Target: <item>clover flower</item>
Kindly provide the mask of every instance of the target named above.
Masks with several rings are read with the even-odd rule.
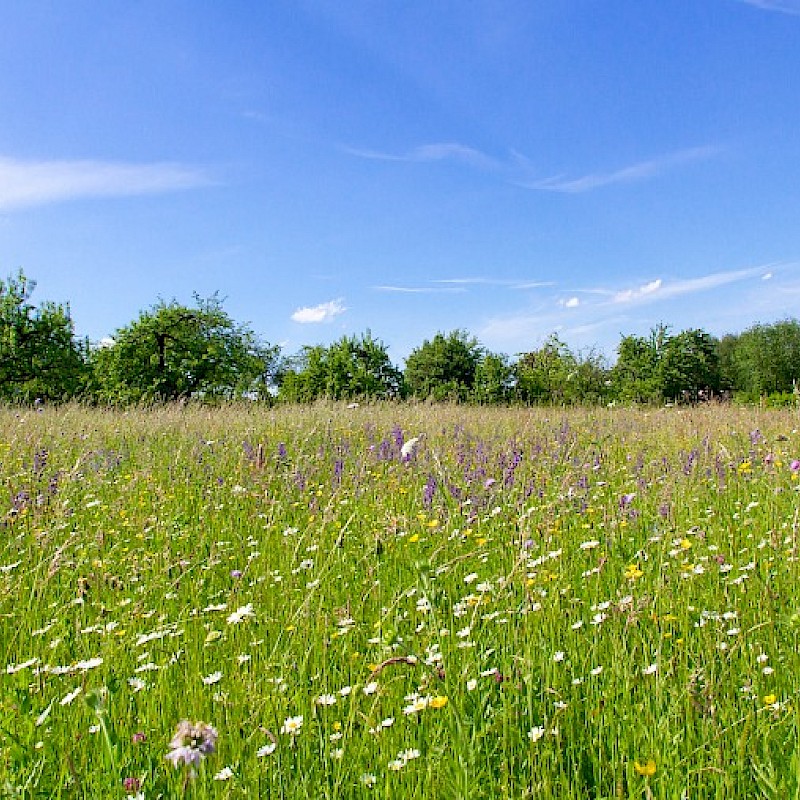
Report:
[[[214,727],[206,723],[200,721],[193,723],[183,719],[177,726],[175,734],[169,744],[170,750],[165,756],[167,760],[171,761],[176,768],[182,763],[188,765],[199,764],[204,757],[214,752],[218,733]]]

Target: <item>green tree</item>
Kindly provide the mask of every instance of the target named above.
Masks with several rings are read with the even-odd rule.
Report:
[[[575,353],[553,333],[540,349],[520,355],[515,366],[516,392],[518,399],[525,403],[569,404],[580,403],[595,403],[605,399],[609,393],[607,385],[608,373],[603,357],[592,350],[585,354]]]
[[[509,402],[513,397],[515,381],[514,367],[505,354],[485,353],[477,365],[472,395],[475,401],[482,404],[501,404]]]
[[[661,395],[666,399],[696,401],[703,392],[719,392],[721,382],[718,341],[713,337],[701,329],[689,329],[667,339],[663,347],[658,368]]]
[[[99,398],[108,401],[126,401],[175,400],[181,398],[211,398],[268,397],[278,349],[261,343],[251,330],[232,321],[216,295],[204,300],[195,295],[196,307],[188,307],[177,303],[160,301],[128,326],[118,329],[113,338],[113,344],[95,350],[92,357],[95,389]]]
[[[279,398],[288,402],[309,402],[321,397],[336,399],[390,398],[400,396],[402,389],[402,372],[391,363],[386,346],[368,332],[360,336],[345,336],[327,347],[321,345],[305,347],[298,357],[288,363],[280,378]]]
[[[407,359],[404,375],[406,384],[411,394],[419,398],[441,401],[450,400],[465,400],[469,397],[475,383],[477,368],[483,356],[483,351],[478,342],[464,331],[455,330],[446,335],[439,333],[431,340],[425,340],[422,345],[411,352]]]
[[[734,388],[748,399],[753,400],[766,395],[792,392],[800,381],[800,321],[791,318],[771,324],[757,324],[746,330],[738,336],[731,356]]]
[[[36,307],[29,301],[36,284],[20,270],[16,276],[0,282],[0,399],[15,402],[30,402],[38,398],[50,400],[64,400],[78,395],[83,389],[87,375],[86,359],[88,350],[86,343],[77,341],[68,306],[47,301]]]
[[[631,335],[622,338],[617,349],[617,361],[611,372],[615,396],[626,402],[659,402],[663,397],[660,364],[666,344],[669,338],[669,327],[662,323],[652,329],[649,337],[639,337]]]

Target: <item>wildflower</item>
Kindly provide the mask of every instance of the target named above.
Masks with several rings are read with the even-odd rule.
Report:
[[[634,762],[635,771],[640,775],[646,777],[652,777],[656,771],[656,762],[652,759],[650,759],[643,764],[637,761]]]
[[[582,550],[588,550],[593,549],[599,546],[600,542],[596,540],[585,541],[585,542],[581,543],[580,548]]]
[[[562,662],[565,658],[565,652],[563,651],[557,651],[553,656],[553,661],[556,662]]]
[[[300,716],[289,717],[285,720],[281,728],[281,733],[296,736],[302,727],[303,723],[303,715],[298,715]]]
[[[765,706],[774,706],[777,702],[777,696],[774,694],[768,694],[763,697],[763,702]]]
[[[362,688],[362,692],[366,695],[372,695],[377,691],[378,687],[378,682],[370,682]]]
[[[437,696],[430,699],[429,706],[434,709],[440,709],[447,705],[449,699],[445,696]]]
[[[377,782],[377,778],[374,774],[370,773],[365,773],[361,775],[360,780],[361,783],[368,788],[373,787]]]
[[[528,738],[534,743],[538,742],[544,735],[546,731],[545,727],[540,726],[536,726],[528,732]]]
[[[141,787],[141,783],[139,779],[135,777],[126,777],[123,781],[123,788],[127,794],[132,794],[138,791]]]
[[[637,564],[631,564],[626,568],[624,577],[629,580],[635,580],[639,578],[644,574]]]
[[[226,781],[234,776],[234,772],[230,767],[226,766],[221,770],[214,775],[214,781]]]
[[[76,697],[82,692],[82,687],[78,685],[74,690],[70,692],[61,699],[60,704],[61,706],[65,706],[71,704]]]
[[[221,671],[217,671],[206,676],[202,678],[202,682],[206,685],[211,685],[215,684],[219,682],[223,676],[223,674]]]
[[[476,679],[471,679],[466,682],[466,687],[468,691],[474,691],[477,687],[478,683]]]
[[[172,762],[176,769],[182,763],[187,765],[198,764],[205,756],[214,752],[218,734],[215,728],[208,724],[200,721],[193,723],[183,719],[178,725],[175,734],[169,744],[170,750],[166,755],[166,759]]]
[[[316,701],[317,704],[323,706],[333,706],[336,702],[336,696],[331,694],[323,694],[318,697]]]
[[[230,614],[227,618],[227,622],[230,624],[239,624],[244,618],[255,616],[253,610],[252,603],[248,603]]]
[[[658,669],[657,663],[654,663],[642,669],[642,675],[651,675],[656,673]]]
[[[272,742],[260,748],[256,752],[256,757],[261,758],[270,755],[276,750],[278,744]]]

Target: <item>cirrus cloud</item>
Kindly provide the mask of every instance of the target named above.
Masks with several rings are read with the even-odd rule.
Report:
[[[90,160],[21,160],[0,156],[0,210],[4,211],[45,205],[79,198],[144,195],[170,192],[207,185],[212,182],[203,171],[190,166],[167,162],[141,164]]]

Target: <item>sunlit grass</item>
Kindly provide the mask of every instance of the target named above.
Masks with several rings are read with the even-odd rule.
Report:
[[[671,409],[511,410],[392,405],[355,408],[174,408],[121,412],[70,408],[0,412],[0,659],[0,794],[23,797],[190,797],[669,798],[794,797],[798,789],[798,508],[800,441],[796,413],[733,408]],[[401,456],[402,444],[421,436],[411,458]]]

